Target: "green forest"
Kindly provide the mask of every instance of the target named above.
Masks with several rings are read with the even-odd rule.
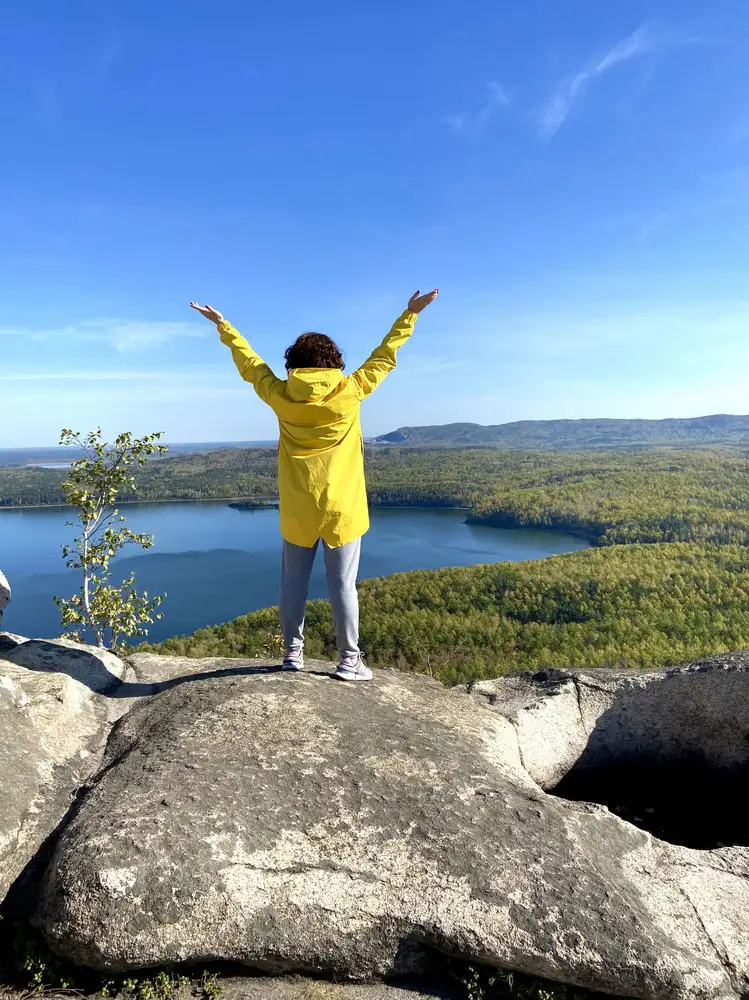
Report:
[[[365,452],[371,503],[463,506],[469,519],[497,526],[530,526],[572,530],[587,536],[594,548],[539,561],[407,573],[361,583],[362,643],[371,664],[428,673],[449,684],[521,670],[571,666],[659,666],[749,645],[749,452],[730,448],[612,452],[504,452],[493,449],[411,449],[376,447]],[[150,463],[139,475],[137,492],[124,499],[187,499],[275,497],[276,451],[256,448],[181,456]],[[268,609],[159,645],[158,650],[192,656],[278,654],[276,610]],[[60,502],[58,470],[4,469],[0,471],[1,504]],[[325,601],[311,603],[307,627],[309,656],[333,656],[333,626]]]
[[[537,561],[405,573],[360,583],[361,641],[371,665],[427,673],[449,685],[518,671],[560,667],[657,667],[712,653],[749,646],[749,548],[737,545],[700,545],[693,542],[596,548]],[[263,656],[277,653],[277,622],[275,609],[267,609],[200,631],[187,638],[173,638],[155,647],[158,651],[190,656]],[[309,607],[306,627],[308,656],[331,658],[334,654],[333,627],[327,602],[315,601]]]
[[[395,447],[368,449],[365,456],[370,500],[373,504],[442,505],[466,507],[474,520],[499,526],[536,526],[577,531],[598,545],[668,541],[691,541],[746,544],[749,539],[749,452],[743,449],[661,450],[626,452],[504,452],[493,449],[401,449]],[[180,456],[152,462],[138,473],[136,490],[122,495],[123,500],[181,500],[273,497],[277,495],[275,449],[256,448]],[[0,506],[62,503],[60,486],[64,473],[59,470],[27,469],[0,469]]]
[[[228,449],[214,452],[183,455],[153,461],[137,473],[137,490],[123,492],[120,497],[124,502],[140,500],[187,500],[252,497],[276,494],[276,452],[268,447],[247,449]],[[18,468],[4,467],[0,469],[0,507],[8,507],[59,504],[64,502],[61,486],[66,470],[31,467]]]
[[[749,645],[749,461],[741,449],[585,453],[501,452],[491,449],[444,450],[383,448],[370,450],[366,457],[370,497],[374,504],[447,504],[465,507],[470,519],[499,526],[525,525],[579,531],[592,541],[593,549],[535,562],[413,572],[361,583],[362,642],[371,664],[428,673],[449,684],[521,670],[571,666],[658,666]],[[269,609],[159,645],[158,649],[190,656],[271,654],[279,648],[275,609]],[[241,467],[241,474],[273,478],[273,456],[249,452],[179,459],[210,478],[212,466],[224,476],[227,466]],[[332,621],[325,601],[311,603],[307,627],[309,655],[330,657],[334,652]]]
[[[440,425],[403,427],[375,439],[378,443],[420,447],[461,447],[488,446],[505,450],[532,450],[571,451],[726,445],[749,446],[749,415],[718,414],[691,418],[670,418],[657,420],[604,418],[594,419],[529,420],[487,426],[473,423],[456,423]]]

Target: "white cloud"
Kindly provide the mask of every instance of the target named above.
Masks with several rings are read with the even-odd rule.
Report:
[[[594,358],[599,366],[604,355],[617,352],[632,356],[646,354],[651,358],[650,366],[638,377],[642,378],[666,358],[671,372],[695,371],[719,365],[749,367],[749,348],[746,344],[745,332],[749,323],[749,301],[719,302],[694,300],[681,303],[669,303],[637,309],[614,303],[600,310],[581,305],[578,310],[557,310],[552,313],[528,313],[505,317],[500,328],[495,317],[463,319],[472,329],[472,340],[477,343],[487,364],[499,359],[506,366],[513,358],[532,365],[548,364],[554,368],[562,361],[571,361],[574,365],[587,364]],[[611,379],[616,381],[622,373],[611,370]]]
[[[409,351],[398,364],[398,368],[403,372],[423,376],[452,370],[466,366],[467,360],[463,358],[448,358],[440,356],[419,355]]]
[[[205,369],[193,372],[180,371],[176,373],[167,371],[153,371],[116,369],[104,370],[79,369],[74,371],[53,369],[49,370],[0,372],[0,381],[16,382],[21,381],[61,381],[75,384],[84,381],[92,382],[129,381],[146,381],[173,382],[175,378],[188,380],[192,378],[205,380]]]
[[[619,42],[595,62],[561,83],[540,111],[538,118],[538,124],[542,137],[548,140],[552,138],[565,122],[575,102],[580,98],[591,83],[614,68],[654,49],[659,42],[647,26],[643,25],[631,34]]]
[[[38,392],[28,383],[3,383],[0,391],[5,409],[13,415],[13,420],[3,429],[2,444],[8,447],[26,447],[56,443],[62,427],[86,428],[101,425],[106,435],[113,435],[125,429],[141,435],[162,429],[168,441],[188,441],[271,440],[277,433],[277,424],[272,411],[255,396],[251,386],[236,377],[223,384],[204,384],[198,377],[187,381],[176,378],[160,384],[151,381],[140,385],[136,382],[75,383],[39,383]]]
[[[445,123],[456,132],[461,132],[465,128],[466,122],[468,117],[466,113],[460,113],[458,114],[446,115],[444,119]]]
[[[488,86],[490,94],[482,107],[476,112],[464,112],[445,116],[445,123],[456,132],[466,132],[483,126],[499,108],[510,106],[511,100],[510,96],[504,87],[495,81],[489,81]]]
[[[29,341],[63,343],[104,343],[123,353],[161,345],[184,338],[199,338],[207,336],[210,328],[193,323],[128,320],[112,318],[92,319],[58,328],[40,329],[31,329],[19,327],[0,327],[0,337],[6,336],[21,337]]]

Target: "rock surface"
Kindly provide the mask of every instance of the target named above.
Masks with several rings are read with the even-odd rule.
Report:
[[[543,789],[551,789],[574,768],[592,769],[639,758],[650,766],[687,760],[690,767],[705,766],[718,772],[746,766],[749,759],[749,653],[732,653],[709,658],[694,664],[665,670],[556,670],[476,682],[465,689],[477,703],[491,707],[514,725],[525,770]]]
[[[341,984],[299,977],[273,979],[260,977],[223,980],[221,1000],[465,1000],[466,989],[437,989],[427,992],[417,989],[407,989],[384,984]]]
[[[380,983],[369,984],[349,983],[337,983],[297,976],[289,977],[221,977],[220,982],[220,1000],[466,1000],[466,987],[449,988],[416,986],[402,987]],[[0,984],[0,1000],[28,1000],[30,991],[13,989]],[[190,987],[179,987],[171,996],[170,1000],[193,1000],[201,993]],[[90,993],[86,995],[88,1000],[131,1000],[131,995]],[[57,992],[52,989],[44,989],[44,1000],[69,1000],[70,990]]]
[[[0,902],[50,833],[58,826],[68,810],[78,788],[98,765],[109,730],[109,708],[86,681],[101,682],[108,676],[110,688],[118,685],[125,670],[124,664],[111,654],[77,646],[73,643],[29,641],[0,632]]]
[[[684,726],[706,726],[711,759],[736,763],[748,697],[746,663],[694,669],[689,687],[669,672],[643,676],[641,684],[599,671],[583,684],[581,674],[474,685],[468,693],[448,692],[427,678],[378,671],[374,685],[342,685],[311,668],[300,676],[258,670],[259,663],[138,656],[132,659],[140,690],[151,695],[120,720],[110,738],[100,777],[61,836],[44,882],[37,919],[55,949],[75,962],[114,972],[175,962],[227,959],[270,971],[310,971],[351,978],[407,973],[427,966],[433,951],[644,1000],[738,1000],[749,991],[749,856],[742,846],[701,852],[662,842],[598,805],[569,801],[547,794],[593,747],[600,758],[656,739],[668,754],[685,744]],[[688,705],[661,697],[659,709],[638,723],[615,696],[618,689],[642,708],[654,677]]]
[[[11,589],[6,577],[0,569],[0,623],[2,623],[4,609],[10,601],[11,597]]]
[[[702,849],[728,845],[749,847],[749,835],[745,799],[749,776],[749,655],[726,653],[687,667],[656,671],[553,671],[475,683],[467,689],[473,698],[495,710],[514,725],[525,769],[541,787],[567,798],[600,802],[671,843]]]

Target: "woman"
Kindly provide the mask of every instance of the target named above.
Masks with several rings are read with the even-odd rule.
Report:
[[[273,408],[279,423],[279,478],[280,518],[283,547],[280,617],[285,646],[283,669],[297,671],[303,667],[303,630],[310,574],[320,539],[324,549],[328,590],[337,636],[340,659],[334,677],[345,681],[371,681],[373,672],[362,662],[358,633],[359,611],[356,584],[362,535],[370,528],[363,465],[363,442],[359,413],[361,401],[374,391],[396,365],[396,352],[411,335],[418,315],[438,296],[438,289],[425,295],[416,292],[381,344],[352,376],[343,376],[344,362],[338,346],[326,335],[306,332],[285,352],[287,378],[281,381],[218,310],[192,302],[191,306],[217,326],[222,342],[229,347],[241,377],[252,384],[260,398]]]

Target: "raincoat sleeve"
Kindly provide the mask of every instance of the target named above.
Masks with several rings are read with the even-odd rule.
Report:
[[[221,341],[230,348],[234,362],[242,378],[252,384],[259,397],[268,403],[276,388],[281,382],[270,368],[250,346],[246,339],[225,320],[218,324]]]
[[[351,378],[357,389],[359,399],[363,398],[373,392],[396,366],[396,351],[411,337],[418,314],[406,310],[396,321],[387,335],[382,342],[358,370],[354,372]]]

